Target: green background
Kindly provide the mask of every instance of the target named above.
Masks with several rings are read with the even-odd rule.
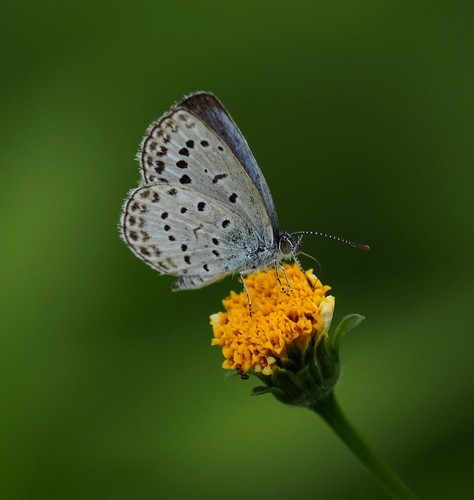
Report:
[[[146,127],[182,96],[196,90],[211,90],[222,100],[246,136],[272,190],[283,230],[321,230],[371,244],[372,252],[361,252],[318,237],[305,237],[305,249],[322,263],[321,277],[337,297],[336,320],[351,312],[365,314],[366,322],[343,341],[344,372],[336,394],[354,424],[424,499],[472,498],[472,370],[474,90],[474,9],[471,2],[305,2],[251,1],[155,2],[5,2],[1,9],[0,252],[1,279],[0,412],[0,494],[1,498],[132,499],[387,498],[382,490],[324,423],[307,411],[284,407],[269,396],[250,398],[254,380],[225,379],[219,349],[210,347],[209,315],[219,310],[225,293],[242,286],[232,278],[198,291],[174,294],[168,289],[173,279],[160,276],[133,256],[120,240],[116,228],[123,199],[140,177],[134,155]]]

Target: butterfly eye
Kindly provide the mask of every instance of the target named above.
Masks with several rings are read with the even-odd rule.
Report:
[[[285,235],[282,235],[279,242],[279,246],[280,252],[284,255],[288,255],[292,254],[293,247],[292,243],[289,238]]]

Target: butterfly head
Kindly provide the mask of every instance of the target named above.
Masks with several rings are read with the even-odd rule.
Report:
[[[282,232],[280,235],[278,244],[280,253],[282,258],[295,258],[300,251],[302,246],[302,235],[299,235],[297,239],[288,233]]]

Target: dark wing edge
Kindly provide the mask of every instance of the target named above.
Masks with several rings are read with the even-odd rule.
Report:
[[[276,209],[269,188],[263,175],[244,137],[230,115],[220,101],[212,94],[208,92],[198,92],[185,98],[176,105],[174,109],[181,108],[186,110],[197,116],[207,124],[229,148],[238,160],[256,187],[263,199],[271,222],[274,235],[278,235],[278,219]]]
[[[160,268],[148,259],[146,255],[138,250],[138,246],[136,242],[130,241],[126,229],[127,223],[126,219],[129,214],[129,208],[131,203],[137,203],[133,196],[147,186],[140,186],[131,190],[130,190],[124,202],[122,208],[122,212],[118,224],[118,228],[120,236],[122,240],[126,245],[137,257],[143,261],[152,268],[157,271],[161,274],[167,274],[164,270]]]

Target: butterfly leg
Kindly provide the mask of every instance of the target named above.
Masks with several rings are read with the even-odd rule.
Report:
[[[286,283],[291,292],[291,294],[294,294],[290,281],[288,275],[284,266],[280,264],[280,266],[283,271],[285,278]]]
[[[239,273],[242,283],[248,299],[249,307],[249,315],[252,316],[252,303],[250,294],[244,278],[245,271],[243,271]]]
[[[290,295],[286,290],[281,281],[279,273],[279,269],[283,269],[284,274],[287,286],[288,286],[291,291],[292,292],[293,292],[286,270],[280,263],[277,259],[274,263],[275,267],[276,277],[282,291],[288,296],[290,296]]]

